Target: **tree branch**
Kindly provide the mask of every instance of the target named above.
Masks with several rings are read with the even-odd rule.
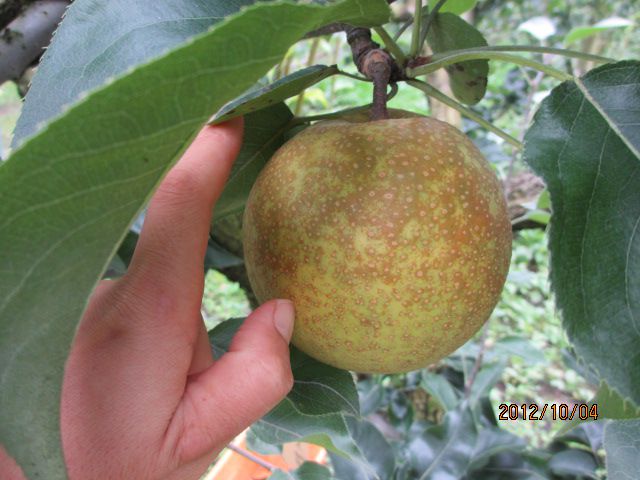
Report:
[[[15,80],[21,77],[26,68],[37,60],[42,53],[44,48],[49,44],[52,35],[60,21],[69,2],[64,0],[39,0],[30,4],[28,8],[3,29],[0,35],[0,84],[8,80]]]
[[[391,55],[378,44],[372,41],[370,30],[365,28],[351,27],[347,31],[347,40],[351,48],[354,62],[360,72],[366,77],[372,80],[374,84],[373,105],[371,116],[375,120],[389,118],[386,106],[387,98],[387,87],[389,83],[394,83],[405,78],[402,71]]]

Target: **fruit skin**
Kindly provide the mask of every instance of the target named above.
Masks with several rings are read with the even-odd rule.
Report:
[[[243,235],[245,262],[252,287],[260,302],[273,298],[290,298],[296,306],[296,319],[292,343],[304,352],[327,364],[356,372],[383,373],[401,372],[421,368],[446,356],[470,338],[489,317],[498,300],[509,268],[512,234],[501,186],[487,161],[467,137],[451,125],[427,117],[403,118],[366,122],[366,113],[335,121],[320,122],[299,133],[279,149],[260,174],[251,191],[243,218]],[[408,112],[394,111],[392,117],[416,117]]]

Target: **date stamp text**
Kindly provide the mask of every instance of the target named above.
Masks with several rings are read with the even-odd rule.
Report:
[[[598,416],[598,404],[568,404],[564,403],[540,404],[531,403],[515,404],[509,404],[503,403],[498,406],[499,411],[498,419],[502,421],[513,420],[542,420],[545,418],[553,420],[573,420],[574,418],[582,420],[597,420]]]

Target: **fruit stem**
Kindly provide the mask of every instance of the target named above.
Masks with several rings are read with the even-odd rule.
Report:
[[[371,65],[367,68],[374,83],[373,98],[373,105],[371,111],[371,119],[374,120],[389,119],[389,114],[387,108],[387,86],[388,86],[391,74],[391,70],[386,60],[382,58],[380,59],[371,59]],[[371,51],[370,56],[374,55],[376,51]]]
[[[438,100],[476,122],[488,130],[492,132],[519,150],[523,147],[522,143],[507,133],[492,124],[486,120],[480,115],[469,108],[461,104],[434,87],[424,82],[417,80],[408,80],[407,84],[422,91],[428,95]]]
[[[369,110],[372,108],[372,104],[362,106],[344,110],[311,116],[301,117],[294,117],[289,123],[286,128],[286,130],[305,123],[310,123],[308,122],[323,120],[339,118],[343,117],[345,114]],[[398,88],[396,83],[391,83],[391,90],[387,97],[387,102],[397,94]]]

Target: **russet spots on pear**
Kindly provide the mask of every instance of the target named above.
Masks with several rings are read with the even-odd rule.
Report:
[[[392,119],[367,123],[365,115],[319,123],[304,130],[280,148],[261,173],[250,194],[245,212],[243,228],[245,259],[250,282],[259,301],[285,297],[294,301],[297,316],[292,343],[308,354],[330,365],[361,372],[400,372],[424,367],[447,355],[471,337],[487,319],[496,304],[507,274],[511,250],[511,231],[501,187],[489,164],[465,135],[446,123],[400,111],[392,111]]]

